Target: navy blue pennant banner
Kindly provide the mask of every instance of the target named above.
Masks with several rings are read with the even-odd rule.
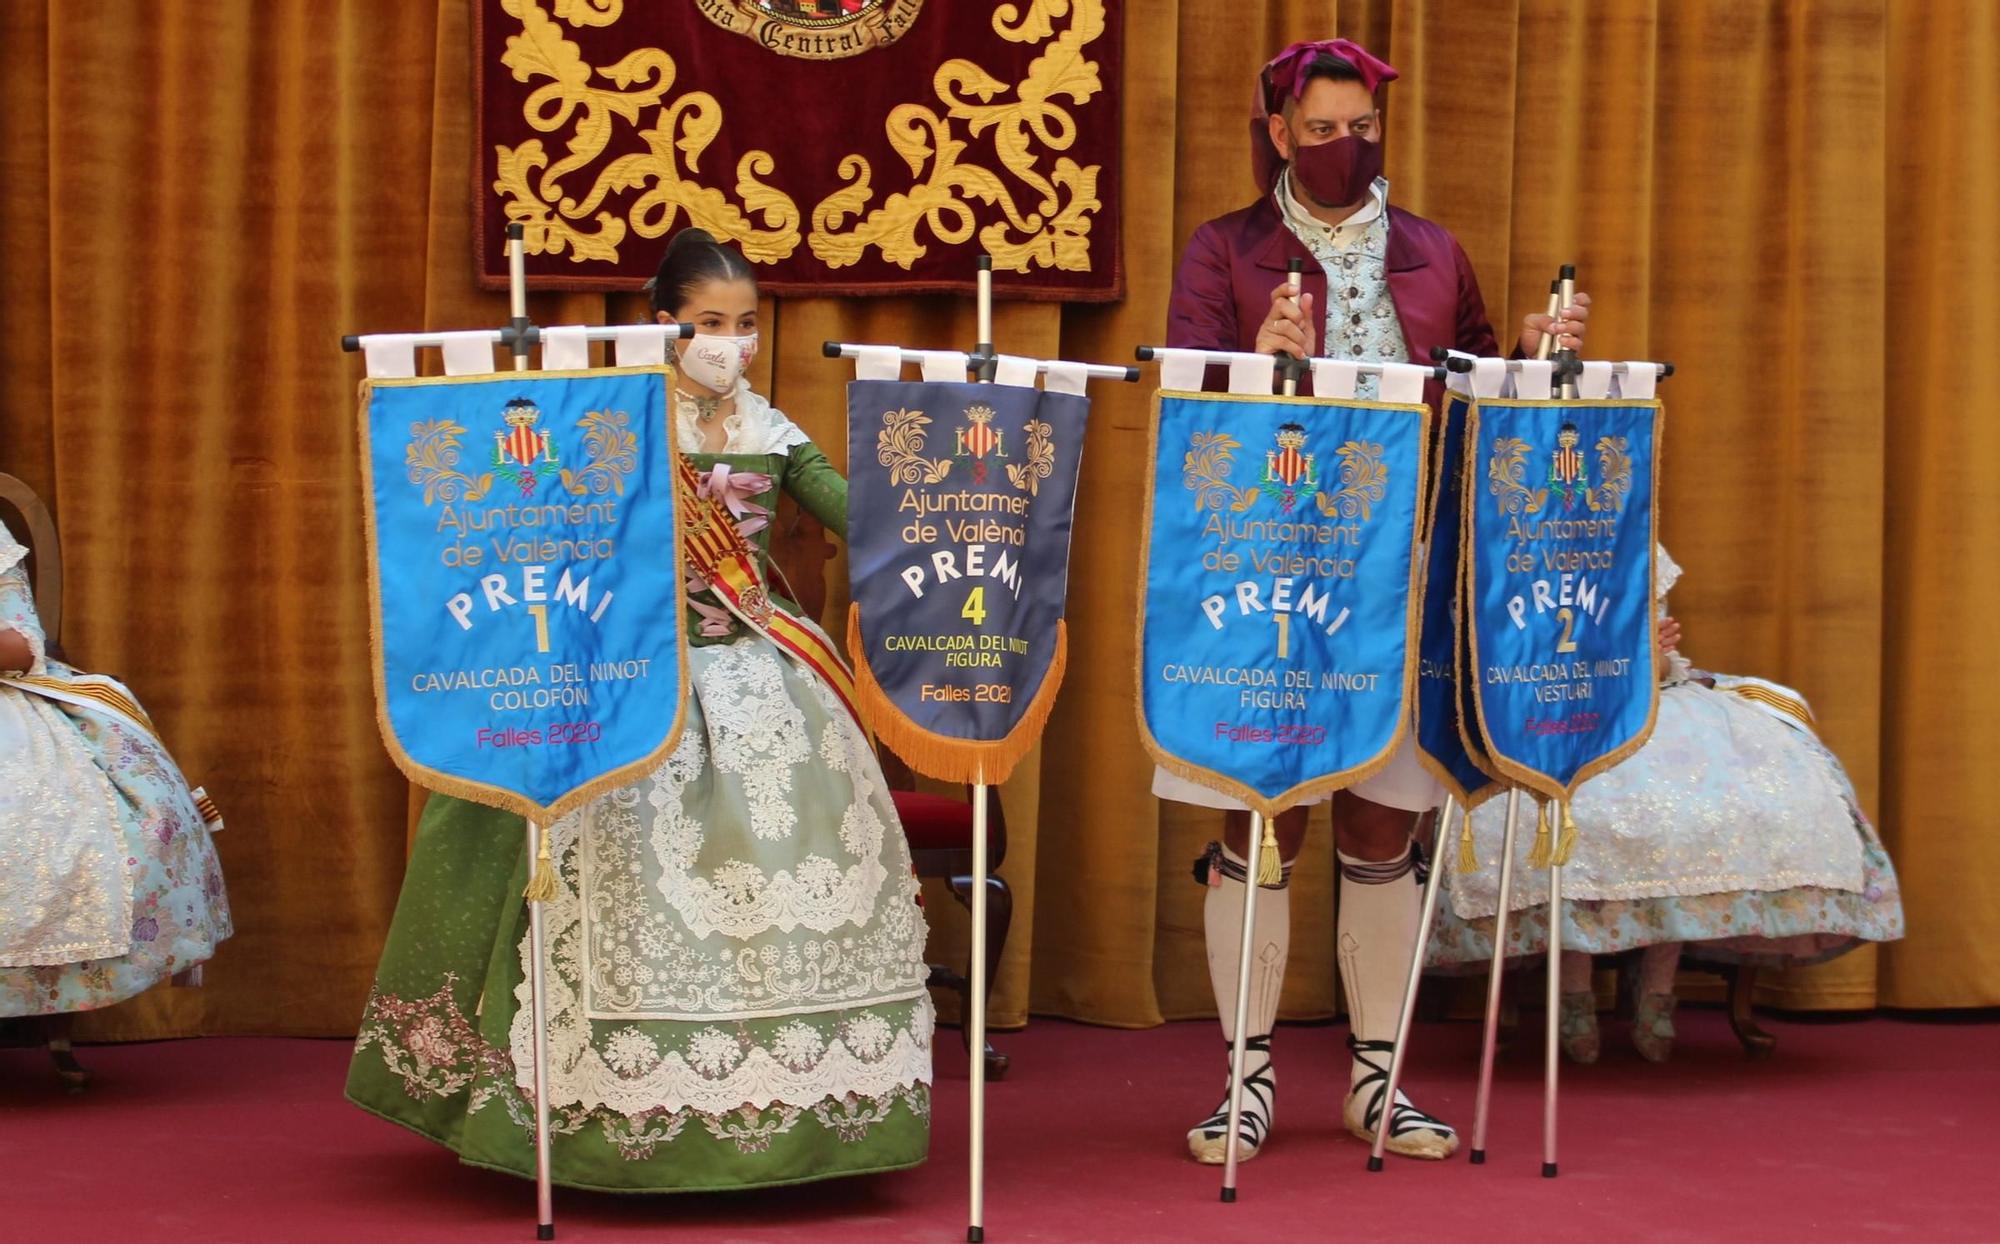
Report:
[[[668,417],[667,368],[640,368],[369,382],[362,391],[361,424],[379,722],[390,754],[413,783],[550,822],[595,795],[644,775],[665,759],[680,734],[686,681],[677,495]]]
[[[1471,412],[1464,520],[1467,618],[1480,740],[1497,771],[1548,798],[1568,800],[1579,783],[1635,752],[1651,732],[1657,703],[1653,590],[1660,404],[1650,400],[1533,401],[1480,399]]]
[[[1419,500],[1428,470],[1428,411],[1423,405],[1162,392],[1156,400],[1140,627],[1140,727],[1147,750],[1168,770],[1228,794],[1267,815],[1363,779],[1389,761],[1407,725],[1417,670]]]
[[[1472,709],[1460,690],[1459,661],[1464,642],[1461,609],[1462,508],[1467,467],[1465,449],[1472,398],[1456,391],[1445,394],[1428,499],[1425,579],[1420,645],[1420,667],[1415,714],[1419,760],[1462,804],[1473,806],[1498,786],[1480,764],[1481,754],[1468,750],[1460,709]]]
[[[1003,384],[858,380],[849,384],[849,485],[850,651],[856,666],[857,697],[867,722],[911,767],[943,781],[999,783],[1038,741],[1062,678],[1067,649],[1064,617],[1072,524],[1089,404],[1084,396]]]

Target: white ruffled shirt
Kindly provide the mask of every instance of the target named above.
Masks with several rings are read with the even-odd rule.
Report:
[[[725,441],[722,449],[711,451],[702,449],[703,436],[695,403],[676,389],[674,393],[678,447],[684,453],[762,454],[787,452],[799,445],[809,443],[809,436],[766,399],[753,391],[746,380],[739,380],[732,413],[723,419]]]

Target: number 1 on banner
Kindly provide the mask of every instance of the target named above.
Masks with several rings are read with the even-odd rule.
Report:
[[[987,613],[984,604],[984,589],[982,585],[973,587],[967,598],[960,615],[970,620],[974,626],[982,626]]]
[[[528,605],[527,612],[533,617],[536,631],[537,651],[542,654],[550,651],[549,644],[546,605]]]
[[[1278,631],[1276,654],[1279,659],[1289,659],[1289,613],[1282,611],[1278,611],[1273,613],[1273,619]]]

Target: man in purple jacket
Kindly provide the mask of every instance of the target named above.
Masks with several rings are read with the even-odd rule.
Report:
[[[1456,240],[1441,226],[1388,204],[1375,90],[1398,73],[1358,45],[1341,39],[1294,44],[1264,67],[1252,121],[1253,165],[1263,194],[1255,204],[1200,226],[1190,241],[1170,295],[1167,341],[1169,346],[1381,361],[1427,361],[1436,345],[1489,357],[1499,350],[1472,268]],[[1441,803],[1442,793],[1407,743],[1383,772],[1333,798],[1341,877],[1336,950],[1350,1015],[1351,1076],[1342,1116],[1350,1132],[1372,1141],[1381,1118],[1395,1027],[1421,915],[1411,838],[1417,814]],[[1271,1131],[1275,1082],[1269,1049],[1289,944],[1288,876],[1304,837],[1306,812],[1301,806],[1275,820],[1285,877],[1257,903],[1240,1158],[1252,1157]],[[1204,909],[1210,973],[1227,1039],[1231,1039],[1249,828],[1248,811],[1216,792],[1159,771],[1153,789],[1163,798],[1226,810],[1224,843],[1212,844],[1195,871],[1211,886]],[[1447,1158],[1459,1143],[1450,1126],[1418,1110],[1400,1092],[1390,1114],[1387,1151],[1423,1158]],[[1581,344],[1589,299],[1580,293],[1558,319],[1531,313],[1522,322],[1518,348],[1532,357],[1546,331],[1571,349]],[[1187,1136],[1191,1153],[1203,1163],[1224,1161],[1228,1094]],[[1286,272],[1293,257],[1305,261],[1301,292],[1292,295]]]

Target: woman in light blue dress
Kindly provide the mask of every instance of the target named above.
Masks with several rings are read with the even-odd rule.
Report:
[[[1903,913],[1894,869],[1843,768],[1814,732],[1810,710],[1798,692],[1761,679],[1696,672],[1676,649],[1678,627],[1663,622],[1662,690],[1655,731],[1639,753],[1580,786],[1571,809],[1578,828],[1576,853],[1565,869],[1560,1031],[1563,1048],[1576,1062],[1594,1062],[1600,1048],[1589,956],[1644,948],[1632,1041],[1645,1058],[1662,1062],[1673,1049],[1674,972],[1685,946],[1699,959],[1778,965],[1821,962],[1868,941],[1892,941],[1903,934]],[[1449,880],[1429,960],[1436,967],[1489,961],[1506,800],[1481,804],[1472,817],[1479,871]],[[1510,957],[1546,953],[1547,871],[1526,865],[1534,837],[1533,804],[1525,804],[1517,848],[1506,952]],[[1682,571],[1659,550],[1657,595],[1662,602]]]
[[[27,551],[0,525],[0,1019],[60,1014],[109,1006],[204,963],[233,929],[211,831],[221,826],[206,798],[187,783],[129,690],[107,677],[82,673],[48,656],[23,565]]]

